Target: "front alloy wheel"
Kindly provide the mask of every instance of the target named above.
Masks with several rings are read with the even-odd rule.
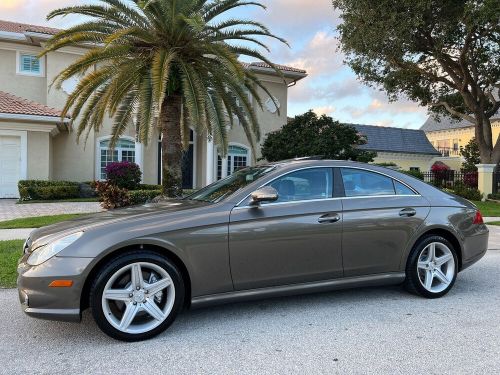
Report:
[[[91,292],[91,304],[94,317],[97,323],[102,330],[113,338],[128,341],[136,341],[150,338],[165,330],[174,320],[182,304],[184,293],[184,288],[181,277],[175,265],[156,253],[142,251],[128,253],[115,259],[103,268],[96,279]]]

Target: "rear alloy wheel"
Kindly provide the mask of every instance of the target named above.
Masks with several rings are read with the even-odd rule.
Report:
[[[126,341],[136,341],[150,338],[164,331],[174,320],[182,305],[184,294],[184,286],[179,272],[175,266],[166,259],[155,253],[144,251],[139,252],[132,252],[117,258],[103,268],[96,279],[91,292],[91,302],[92,312],[97,323],[104,332],[113,338]]]
[[[441,236],[431,236],[423,239],[416,245],[410,257],[406,272],[406,286],[408,290],[412,292],[428,298],[437,298],[446,294],[452,287],[456,279],[458,268],[458,263],[456,253],[451,243]]]

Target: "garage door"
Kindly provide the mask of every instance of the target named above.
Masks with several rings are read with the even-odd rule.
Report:
[[[0,198],[18,198],[18,193],[17,184],[20,178],[21,166],[21,138],[16,136],[6,136],[0,135]]]

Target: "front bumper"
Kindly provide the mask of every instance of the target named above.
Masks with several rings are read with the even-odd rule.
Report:
[[[80,307],[81,295],[85,281],[84,273],[94,258],[81,258],[55,257],[38,266],[31,266],[26,263],[27,254],[21,260],[18,266],[18,277],[17,281],[19,297],[23,311],[28,315],[32,317],[52,320],[71,321],[81,321],[81,314]],[[70,287],[49,287],[50,282],[58,279],[71,280],[74,284]]]

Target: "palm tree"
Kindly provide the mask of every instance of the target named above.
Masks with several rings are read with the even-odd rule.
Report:
[[[79,119],[77,134],[79,139],[83,134],[87,138],[91,131],[99,132],[106,114],[113,118],[111,147],[135,120],[138,141],[147,144],[153,129],[157,126],[162,135],[163,191],[166,196],[174,197],[182,194],[182,150],[189,142],[189,126],[212,137],[223,153],[227,152],[227,128],[234,125],[235,119],[239,120],[253,148],[260,137],[259,125],[248,95],[252,95],[261,108],[262,104],[258,88],[274,99],[266,87],[238,60],[239,56],[251,57],[267,63],[277,72],[282,74],[260,51],[260,47],[270,51],[260,39],[264,37],[274,38],[286,44],[285,40],[274,35],[260,22],[230,18],[228,12],[240,7],[253,6],[265,8],[259,1],[237,0],[102,0],[96,5],[72,6],[52,11],[47,18],[69,15],[85,16],[85,21],[57,34],[49,40],[42,55],[72,45],[86,45],[90,48],[82,57],[58,74],[53,83],[58,87],[71,77],[82,77],[76,89],[68,98],[62,113]]]

